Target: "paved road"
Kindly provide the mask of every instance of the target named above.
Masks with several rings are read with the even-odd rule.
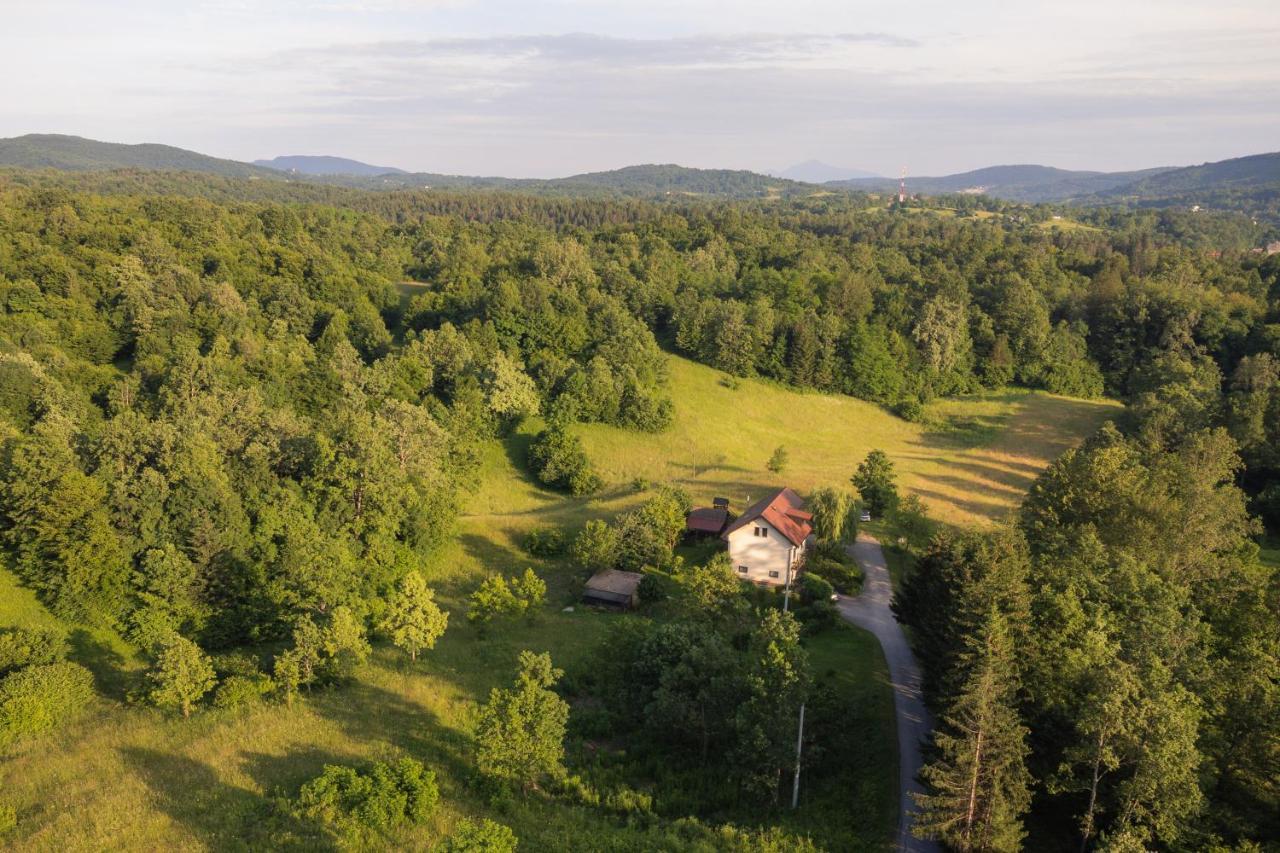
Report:
[[[921,790],[916,778],[922,763],[920,744],[931,730],[932,722],[922,700],[920,671],[901,628],[891,612],[892,589],[884,554],[878,541],[861,532],[849,551],[863,568],[865,578],[861,594],[855,598],[841,597],[837,608],[844,619],[875,634],[883,649],[893,687],[899,749],[900,822],[897,843],[898,849],[915,853],[934,853],[941,849],[935,842],[915,839],[910,832],[916,806],[910,794]]]

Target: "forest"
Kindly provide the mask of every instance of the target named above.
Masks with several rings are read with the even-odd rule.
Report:
[[[0,174],[0,539],[11,571],[60,619],[112,629],[153,659],[152,685],[137,697],[182,714],[235,690],[289,704],[327,684],[340,691],[376,637],[427,656],[446,626],[424,566],[453,534],[488,441],[537,422],[527,465],[550,488],[581,495],[602,487],[575,429],[586,423],[657,435],[673,422],[666,353],[679,353],[725,374],[860,398],[916,422],[933,400],[1011,387],[1125,402],[1115,419],[1040,475],[1016,515],[992,530],[940,529],[919,551],[894,604],[924,666],[926,695],[941,725],[926,768],[923,830],[956,849],[1269,849],[1280,840],[1280,569],[1258,556],[1280,529],[1280,255],[1258,251],[1268,233],[1242,217],[1108,209],[1076,214],[1070,228],[1053,228],[1055,208],[959,198],[885,206],[865,196],[724,202],[548,198],[489,191],[377,192],[160,173],[65,175]],[[496,800],[543,789],[625,814],[645,795],[624,786],[610,805],[562,764],[564,731],[604,739],[637,730],[633,762],[712,814],[741,798],[776,809],[795,734],[777,721],[808,699],[817,733],[839,730],[842,711],[807,662],[801,636],[822,629],[831,585],[805,590],[797,614],[738,586],[723,560],[688,566],[674,552],[688,496],[659,487],[634,515],[589,524],[574,541],[536,544],[586,566],[612,564],[650,571],[655,618],[609,633],[597,650],[612,676],[584,677],[529,651],[479,715],[477,769]],[[318,823],[357,847],[370,831],[427,819],[438,795],[429,771],[414,763],[327,771],[276,813],[266,844],[305,843]],[[53,637],[0,634],[0,748],[57,727],[94,689]],[[547,588],[533,572],[475,589],[469,615],[478,625],[536,612]],[[452,849],[502,849],[505,828],[491,821],[460,828]],[[713,707],[739,707],[732,727],[707,726]],[[767,833],[735,849],[772,849]]]

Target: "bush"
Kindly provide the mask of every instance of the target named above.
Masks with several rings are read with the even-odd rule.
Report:
[[[533,440],[528,449],[528,464],[533,473],[544,484],[570,491],[575,497],[597,491],[603,483],[591,468],[580,439],[569,431],[562,423],[553,422]]]
[[[366,771],[339,765],[326,765],[322,774],[303,786],[294,805],[294,813],[301,818],[317,822],[342,836],[358,838],[366,830],[386,831],[407,822],[417,824],[424,823],[438,805],[439,795],[434,772],[425,769],[421,763],[411,758],[404,758],[392,765],[379,762]]]
[[[904,420],[913,423],[922,423],[925,419],[925,410],[920,400],[913,398],[906,398],[895,404],[892,409],[893,413]]]
[[[814,544],[810,559],[821,559],[843,563],[850,563],[852,559],[849,555],[844,544],[838,541],[820,540]]]
[[[807,572],[800,576],[799,593],[801,601],[806,604],[811,604],[815,602],[829,602],[835,591],[832,584],[819,575]]]
[[[444,841],[440,848],[443,853],[514,853],[518,845],[517,837],[510,828],[486,818],[478,823],[465,819],[459,822],[453,834]]]
[[[274,689],[274,682],[263,674],[255,676],[235,675],[228,676],[220,683],[215,692],[213,702],[215,708],[226,710],[237,709],[257,704]]]
[[[517,616],[523,614],[532,614],[545,602],[546,583],[529,568],[522,575],[509,578],[497,574],[486,579],[470,596],[467,617],[469,621],[483,626],[497,616]]]
[[[646,572],[641,579],[636,592],[643,603],[653,603],[665,600],[669,597],[671,582],[662,576],[651,572]]]
[[[800,578],[797,591],[800,603],[795,610],[796,617],[800,621],[805,632],[811,634],[827,629],[837,622],[837,613],[835,605],[831,600],[834,590],[831,583],[819,576],[806,571]]]
[[[224,653],[212,656],[212,661],[215,672],[220,678],[227,678],[233,676],[241,676],[252,678],[262,675],[257,658],[250,654],[238,651]]]
[[[68,651],[65,636],[56,631],[39,629],[29,630],[17,628],[0,630],[0,675],[28,666],[52,664],[62,660]]]
[[[93,679],[90,672],[79,664],[61,662],[50,664],[31,666],[13,673],[0,680],[0,748],[22,736],[38,734],[54,730],[80,713],[93,697]]]
[[[815,555],[806,561],[805,573],[825,581],[838,592],[845,595],[856,595],[861,589],[863,577],[861,570],[855,563],[838,561]]]
[[[619,531],[602,520],[590,520],[575,538],[570,549],[570,560],[574,566],[584,571],[593,573],[603,569],[612,568],[617,564],[619,549]]]
[[[565,538],[562,532],[556,528],[536,528],[527,534],[524,541],[524,548],[532,555],[540,557],[553,557],[561,555],[565,551],[566,545]]]

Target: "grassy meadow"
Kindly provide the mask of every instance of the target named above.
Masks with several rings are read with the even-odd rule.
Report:
[[[392,847],[426,849],[463,816],[489,816],[513,827],[524,850],[674,850],[669,820],[635,820],[538,794],[493,805],[473,782],[470,728],[491,687],[509,683],[519,650],[547,651],[573,678],[614,620],[633,617],[564,607],[574,603],[580,579],[559,563],[529,557],[519,546],[527,530],[558,525],[571,535],[588,518],[612,516],[643,499],[634,481],[680,483],[699,501],[725,494],[737,509],[775,483],[788,483],[802,492],[818,485],[843,484],[869,449],[882,448],[894,459],[905,491],[920,495],[938,521],[964,525],[987,525],[1010,511],[1040,469],[1116,411],[1111,405],[1016,391],[935,403],[926,424],[909,424],[871,405],[848,398],[801,393],[751,379],[729,388],[712,369],[671,357],[671,392],[676,404],[674,427],[656,437],[598,425],[580,428],[589,455],[607,483],[601,494],[580,500],[542,489],[526,473],[523,453],[538,424],[528,423],[505,441],[487,444],[480,476],[453,541],[432,559],[428,576],[452,618],[440,645],[414,664],[392,648],[379,646],[352,686],[313,693],[290,707],[273,704],[236,712],[207,710],[186,721],[126,701],[144,666],[140,656],[111,631],[66,625],[76,660],[92,668],[102,697],[86,717],[54,735],[17,746],[0,765],[0,801],[17,809],[18,827],[2,841],[13,850],[185,849],[262,849],[268,842],[262,820],[274,798],[291,795],[327,763],[357,763],[412,754],[437,771],[442,803],[432,822],[388,841]],[[887,849],[896,821],[896,754],[891,693],[881,652],[871,635],[843,626],[808,640],[815,676],[835,688],[850,709],[848,732],[864,759],[819,789],[805,787],[800,810],[767,816],[786,837],[808,836],[827,849]],[[548,605],[534,620],[498,625],[481,637],[465,620],[464,598],[487,573],[533,567],[549,581]],[[61,625],[0,566],[0,627]],[[770,474],[765,463],[777,445],[787,446],[791,463],[781,475]],[[599,758],[570,748],[571,773]],[[730,820],[749,827],[752,815],[723,815],[707,821]]]

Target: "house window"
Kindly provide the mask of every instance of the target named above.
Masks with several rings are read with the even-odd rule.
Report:
[[[779,577],[779,572],[775,570],[768,572],[770,578],[775,578],[775,579]]]
[[[754,535],[758,537],[768,537],[768,529],[763,526],[756,526],[754,529]]]
[[[745,565],[739,565],[737,568],[738,573],[743,574],[747,574],[749,570],[749,567]]]

